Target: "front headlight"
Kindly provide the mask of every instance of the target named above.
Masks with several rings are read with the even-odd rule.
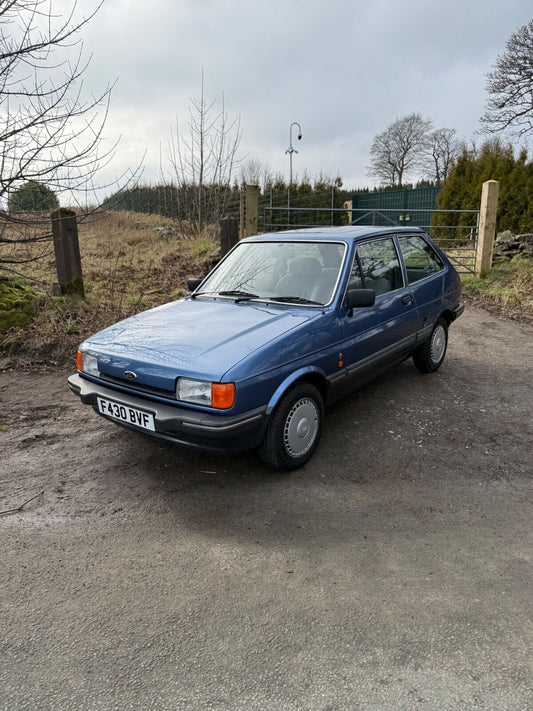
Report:
[[[213,407],[219,409],[228,409],[233,406],[235,399],[235,385],[232,383],[214,383],[207,381],[202,381],[185,378],[179,378],[176,387],[176,399],[186,402]]]
[[[97,377],[100,375],[98,367],[97,357],[93,355],[79,351],[78,350],[77,359],[77,364],[78,370],[90,375]]]
[[[176,393],[177,400],[198,404],[211,406],[211,390],[212,382],[200,381],[184,378],[179,378],[177,382]]]

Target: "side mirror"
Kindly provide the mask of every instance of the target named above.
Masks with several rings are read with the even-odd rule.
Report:
[[[189,278],[187,282],[187,286],[189,291],[192,292],[196,290],[203,280],[199,278]]]
[[[376,295],[374,289],[349,289],[346,295],[345,304],[347,309],[366,307],[370,307],[374,305]]]

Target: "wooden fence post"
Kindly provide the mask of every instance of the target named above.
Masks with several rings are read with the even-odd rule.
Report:
[[[59,208],[51,213],[52,229],[57,273],[61,294],[77,295],[85,297],[82,273],[76,217],[75,212],[63,208]]]
[[[346,224],[350,225],[352,224],[353,216],[352,209],[353,205],[353,201],[351,200],[347,200],[349,201],[344,201],[343,206],[346,210],[347,217],[348,223]]]
[[[219,221],[220,231],[221,257],[224,257],[239,240],[239,219],[230,217],[228,218],[224,218]]]
[[[245,223],[245,237],[257,234],[258,230],[259,185],[246,185]]]
[[[489,272],[491,268],[493,247],[495,235],[497,210],[499,189],[499,182],[494,180],[490,180],[483,183],[480,210],[479,229],[476,252],[475,267],[475,273],[481,276]]]

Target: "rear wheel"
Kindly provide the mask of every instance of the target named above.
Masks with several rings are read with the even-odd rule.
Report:
[[[440,318],[434,328],[429,338],[418,348],[413,355],[413,360],[416,367],[423,373],[430,373],[435,371],[439,368],[443,361],[446,353],[448,338],[448,327],[446,321]]]
[[[265,437],[260,447],[260,455],[263,461],[274,468],[285,470],[292,470],[300,467],[308,461],[315,450],[320,438],[324,416],[324,406],[321,394],[313,385],[306,383],[301,383],[288,391],[275,410],[270,420]]]

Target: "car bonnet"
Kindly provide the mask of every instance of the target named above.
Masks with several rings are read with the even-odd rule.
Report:
[[[182,376],[221,381],[228,370],[253,352],[316,315],[316,309],[299,308],[252,302],[236,303],[232,300],[186,299],[149,310],[118,323],[92,336],[80,346],[81,350],[97,355],[99,369],[102,374],[122,378],[125,371],[134,371],[137,382],[173,391],[176,377]]]

